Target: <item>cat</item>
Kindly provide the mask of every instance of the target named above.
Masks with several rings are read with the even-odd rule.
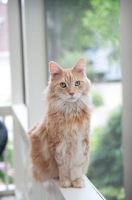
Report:
[[[72,69],[62,69],[57,63],[52,61],[49,63],[50,79],[49,84],[46,90],[47,107],[45,115],[42,120],[34,125],[28,132],[30,143],[30,153],[32,164],[32,169],[33,177],[37,180],[43,182],[49,179],[54,178],[59,178],[60,186],[64,188],[70,187],[81,188],[85,187],[85,182],[83,176],[86,172],[88,167],[89,155],[89,151],[90,147],[89,145],[90,123],[92,107],[91,108],[90,93],[90,81],[87,77],[85,73],[85,62],[82,57],[75,65]]]

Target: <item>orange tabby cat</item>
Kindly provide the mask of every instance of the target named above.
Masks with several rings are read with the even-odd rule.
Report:
[[[90,82],[85,74],[85,64],[84,59],[80,59],[72,69],[63,69],[55,62],[51,61],[49,65],[50,73],[50,81],[46,91],[47,105],[47,109],[44,117],[42,121],[33,126],[28,132],[31,146],[30,153],[32,161],[32,170],[34,178],[42,182],[47,180],[51,178],[55,178],[59,177],[61,187],[71,187],[80,188],[85,187],[85,183],[83,179],[83,175],[86,171],[88,166],[89,152],[89,138],[90,126],[91,108],[89,94],[90,86]]]

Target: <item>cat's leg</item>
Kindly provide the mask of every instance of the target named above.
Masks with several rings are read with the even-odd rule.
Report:
[[[71,177],[73,187],[77,188],[81,188],[85,187],[85,182],[83,178],[83,174],[82,171],[84,163],[83,165],[83,163],[79,165],[73,165],[70,170],[70,179]]]
[[[57,153],[55,156],[56,161],[58,165],[59,173],[60,186],[64,188],[71,187],[72,185],[71,178],[70,180],[69,168],[68,163],[62,158],[61,158],[60,154]]]
[[[77,149],[76,154],[73,154],[71,158],[70,176],[70,179],[71,177],[73,187],[77,188],[81,188],[85,187],[85,182],[83,178],[83,176],[86,172],[88,167],[89,153],[89,139],[87,135],[86,135],[83,141],[82,142],[82,147]],[[74,153],[74,148],[73,151]]]
[[[67,166],[63,165],[59,165],[58,168],[59,166],[59,172],[60,186],[64,188],[71,187],[72,185],[72,184],[69,174],[69,170]]]

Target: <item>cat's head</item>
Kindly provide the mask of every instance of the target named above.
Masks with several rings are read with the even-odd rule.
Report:
[[[81,58],[75,65],[73,68],[69,69],[63,69],[56,63],[52,61],[49,63],[50,79],[48,90],[48,97],[50,98],[60,99],[67,102],[74,102],[78,100],[78,99],[82,99],[87,96],[90,89],[90,82],[85,73],[85,63],[83,58]]]

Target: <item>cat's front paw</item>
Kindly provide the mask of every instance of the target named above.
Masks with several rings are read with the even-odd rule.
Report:
[[[72,186],[71,180],[68,178],[62,178],[60,181],[60,186],[63,188],[67,188]]]
[[[79,179],[73,181],[72,184],[74,188],[84,188],[85,186],[85,182],[83,178],[79,178]]]

